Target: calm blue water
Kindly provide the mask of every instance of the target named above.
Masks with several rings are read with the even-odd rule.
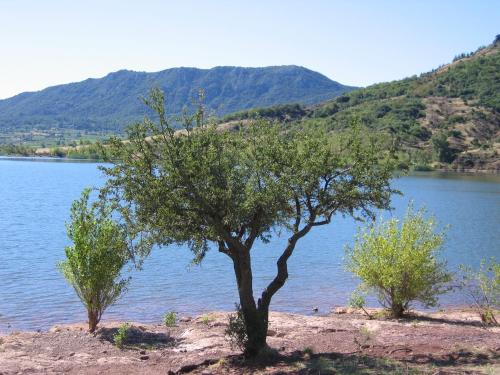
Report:
[[[0,331],[20,329],[45,329],[57,323],[84,321],[86,317],[82,306],[72,290],[55,268],[55,264],[64,258],[64,247],[68,244],[65,229],[71,203],[85,186],[100,186],[104,181],[95,164],[5,160],[0,160]],[[135,320],[146,322],[158,322],[166,311],[173,310],[183,314],[197,314],[208,311],[232,309],[237,298],[234,276],[229,258],[215,251],[210,252],[202,265],[189,267],[191,256],[186,248],[173,247],[156,250],[146,261],[141,272],[134,271],[129,291],[119,302],[105,313],[105,319]],[[409,199],[413,199],[417,208],[424,205],[444,224],[450,224],[444,255],[453,270],[462,262],[477,266],[480,259],[492,256],[500,258],[500,176],[439,175],[426,173],[398,179],[393,185],[404,192],[404,197],[395,197],[393,204],[395,211],[387,215],[402,216]],[[352,242],[357,226],[352,220],[337,217],[330,226],[314,228],[310,235],[300,242],[289,263],[290,278],[285,286],[273,299],[272,309],[291,312],[310,313],[312,306],[318,306],[321,312],[328,312],[331,307],[345,304],[351,291],[356,287],[357,281],[342,269],[343,246]],[[254,251],[255,291],[260,291],[274,275],[276,260],[284,240],[279,239],[266,246],[258,244]],[[442,305],[459,305],[465,303],[461,295],[453,294],[442,297]]]

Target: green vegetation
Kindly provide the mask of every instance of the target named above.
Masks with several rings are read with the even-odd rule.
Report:
[[[164,322],[165,326],[170,327],[172,327],[176,325],[177,319],[177,315],[175,312],[171,311],[164,314]]]
[[[438,260],[438,251],[444,241],[444,234],[435,232],[436,225],[433,218],[425,219],[423,209],[415,213],[410,205],[402,224],[396,219],[381,222],[359,233],[354,246],[346,248],[347,258],[347,268],[362,280],[364,288],[375,291],[381,304],[390,310],[393,317],[401,317],[413,301],[418,301],[427,306],[435,306],[437,302],[437,296],[449,290],[447,284],[451,279],[451,275],[445,271],[445,264]]]
[[[110,207],[105,206],[99,207],[95,204],[89,206],[90,189],[86,189],[79,200],[73,202],[71,209],[71,221],[67,226],[67,233],[74,245],[65,248],[66,260],[60,263],[58,267],[66,279],[73,287],[76,293],[86,308],[88,313],[89,332],[94,332],[106,308],[115,302],[125,289],[129,280],[125,279],[119,280],[122,269],[128,259],[127,244],[125,234],[118,224],[111,219]]]
[[[375,338],[375,334],[371,330],[366,327],[363,326],[359,328],[359,337],[354,337],[354,341],[358,346],[359,350],[371,345]]]
[[[34,155],[35,152],[35,148],[26,145],[4,144],[0,144],[0,155],[24,156],[29,156]]]
[[[228,338],[232,348],[237,348],[244,351],[248,344],[248,336],[244,316],[240,305],[236,305],[236,314],[229,315],[228,320],[228,325],[225,331],[226,338]]]
[[[260,119],[264,118],[268,119],[277,120],[281,122],[300,119],[305,116],[308,112],[305,106],[298,104],[284,104],[282,105],[278,105],[266,108],[258,108],[234,113],[227,115],[222,118],[221,122],[227,122],[237,120],[256,119]]]
[[[355,290],[351,295],[349,301],[349,306],[353,308],[360,309],[362,310],[367,317],[372,318],[371,314],[365,309],[366,303],[365,297],[363,296],[359,290]]]
[[[378,84],[346,93],[322,104],[310,107],[288,107],[284,106],[264,109],[257,109],[227,116],[227,120],[243,119],[261,117],[287,123],[288,128],[307,128],[324,127],[333,132],[341,131],[354,121],[358,121],[367,129],[387,134],[393,139],[393,144],[400,149],[401,165],[402,169],[413,168],[420,170],[433,170],[432,164],[441,163],[445,166],[452,163],[465,168],[480,167],[489,162],[494,163],[499,153],[492,146],[500,137],[500,72],[500,43],[496,40],[491,46],[481,48],[474,53],[465,55],[453,63],[430,72],[396,81]],[[472,153],[468,151],[481,149],[481,153]]]
[[[123,70],[109,74],[103,78],[50,87],[39,92],[26,93],[0,101],[0,122],[2,129],[11,131],[28,130],[58,131],[72,129],[80,132],[110,130],[120,134],[126,126],[136,121],[141,121],[145,114],[151,114],[137,99],[146,95],[153,85],[168,89],[167,100],[171,114],[181,115],[186,105],[196,98],[200,87],[206,91],[206,107],[218,115],[222,115],[251,108],[290,103],[315,104],[353,89],[335,82],[320,74],[299,66],[278,66],[262,68],[218,67],[212,69],[176,68],[153,73],[137,72]]]
[[[434,149],[438,156],[439,161],[443,162],[448,163],[452,162],[455,158],[458,151],[450,147],[450,143],[449,143],[447,135],[442,132],[436,134],[432,137],[432,141]]]
[[[371,375],[377,375],[381,374],[390,375],[415,375],[432,374],[437,372],[429,366],[423,367],[411,366],[406,363],[389,359],[363,355],[323,355],[308,355],[302,360],[295,363],[295,367],[298,373],[319,374],[325,375],[342,374]]]
[[[156,83],[170,91],[166,98],[171,115],[181,113],[198,93],[198,88],[205,88],[205,106],[209,115],[220,116],[219,123],[230,122],[236,130],[240,127],[239,121],[262,119],[279,122],[286,129],[324,128],[333,133],[342,132],[354,122],[359,122],[366,130],[385,134],[391,141],[392,147],[398,148],[399,168],[422,171],[438,169],[496,169],[500,122],[500,43],[495,39],[494,43],[473,53],[462,54],[453,62],[430,72],[396,81],[378,84],[356,90],[336,83],[321,75],[299,67],[280,67],[253,69],[224,67],[207,70],[180,68],[157,73],[115,72],[100,80],[60,86],[25,96],[22,101],[0,100],[0,121],[5,113],[0,144],[25,145],[29,148],[44,144],[51,148],[51,155],[75,158],[98,159],[100,154],[91,148],[65,148],[78,139],[100,140],[106,130],[121,134],[125,125],[142,119],[143,115],[154,113],[144,109],[136,99],[148,91],[149,73],[156,77]],[[95,97],[86,91],[103,86],[108,96],[104,102],[110,103],[102,108],[103,98],[97,105]],[[4,149],[3,154],[27,155],[31,150],[10,146]],[[27,106],[40,110],[43,114],[17,118],[20,111]],[[191,79],[179,86],[178,74],[187,74]],[[62,101],[59,97],[59,90],[69,90]],[[172,126],[180,126],[178,116],[173,116]],[[54,118],[56,111],[67,115]],[[79,100],[82,94],[86,100]]]
[[[488,262],[482,260],[478,271],[473,271],[471,267],[461,265],[461,278],[459,286],[461,290],[465,291],[471,301],[475,307],[481,319],[485,324],[492,325],[499,325],[494,315],[500,308],[500,263],[496,262],[492,257]]]
[[[185,243],[193,251],[195,262],[201,262],[211,243],[233,263],[238,287],[239,299],[248,337],[244,354],[253,357],[266,347],[269,308],[272,298],[288,279],[287,262],[300,239],[306,236],[314,227],[328,224],[336,213],[357,217],[373,217],[373,210],[388,208],[393,191],[390,186],[394,164],[390,154],[382,149],[382,145],[374,138],[364,137],[355,129],[333,138],[318,130],[305,130],[283,134],[277,126],[261,120],[237,132],[221,131],[204,123],[205,114],[202,106],[195,114],[184,119],[186,134],[176,135],[165,114],[163,93],[155,89],[146,103],[159,115],[157,123],[147,119],[127,130],[129,142],[113,139],[107,149],[109,159],[115,166],[102,168],[109,179],[102,193],[120,212],[131,236],[141,234],[134,251],[141,255],[147,255],[154,244]],[[277,273],[258,299],[254,298],[251,264],[251,251],[256,240],[270,241],[275,230],[288,233],[288,240],[277,263]]]
[[[131,325],[128,323],[124,323],[119,327],[118,331],[114,334],[113,339],[113,340],[115,344],[118,348],[122,349],[125,345],[129,336]]]
[[[214,319],[215,318],[210,315],[203,315],[201,318],[201,322],[206,325],[209,325]]]

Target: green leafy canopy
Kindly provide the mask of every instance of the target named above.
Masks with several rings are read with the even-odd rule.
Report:
[[[389,185],[393,166],[388,158],[382,157],[375,139],[365,139],[355,131],[332,138],[323,130],[315,130],[283,133],[277,124],[259,120],[236,131],[222,131],[213,126],[205,124],[202,110],[184,120],[184,132],[175,132],[165,117],[163,94],[157,89],[146,102],[159,114],[158,124],[148,119],[128,129],[128,142],[113,139],[107,153],[114,166],[102,168],[109,178],[103,193],[120,211],[132,236],[140,239],[135,243],[140,253],[147,254],[152,244],[188,243],[199,261],[205,253],[209,242],[219,244],[237,241],[250,246],[257,237],[267,241],[273,229],[289,229],[293,231],[296,220],[306,219],[312,226],[328,223],[334,213],[372,215],[371,207],[387,208],[392,190]]]

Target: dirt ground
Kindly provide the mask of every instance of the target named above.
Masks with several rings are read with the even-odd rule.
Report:
[[[472,311],[456,310],[430,314],[416,313],[404,319],[394,320],[381,318],[369,319],[361,313],[347,309],[338,309],[335,313],[325,316],[308,316],[279,313],[271,313],[268,343],[272,349],[266,357],[254,362],[245,361],[237,349],[232,349],[224,334],[229,314],[217,312],[194,318],[182,317],[175,327],[132,323],[124,349],[119,349],[114,344],[113,337],[120,323],[104,322],[96,334],[87,334],[85,324],[55,326],[47,332],[17,332],[0,337],[0,374],[179,374],[183,373],[200,374],[395,374],[500,374],[500,327],[484,328]]]

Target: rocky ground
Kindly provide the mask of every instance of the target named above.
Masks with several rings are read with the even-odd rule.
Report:
[[[367,374],[455,374],[468,373],[500,374],[500,327],[484,328],[472,311],[456,310],[430,314],[416,313],[404,319],[394,320],[381,318],[369,319],[361,313],[343,308],[327,316],[307,316],[279,313],[271,313],[268,342],[271,348],[266,358],[251,362],[245,361],[236,349],[232,349],[224,335],[227,322],[227,313],[213,313],[195,318],[182,317],[175,327],[132,323],[124,348],[120,349],[112,342],[120,323],[105,322],[96,334],[87,333],[83,324],[56,326],[46,332],[17,332],[0,337],[0,374],[164,374],[181,373],[204,374],[326,374],[330,373]]]

